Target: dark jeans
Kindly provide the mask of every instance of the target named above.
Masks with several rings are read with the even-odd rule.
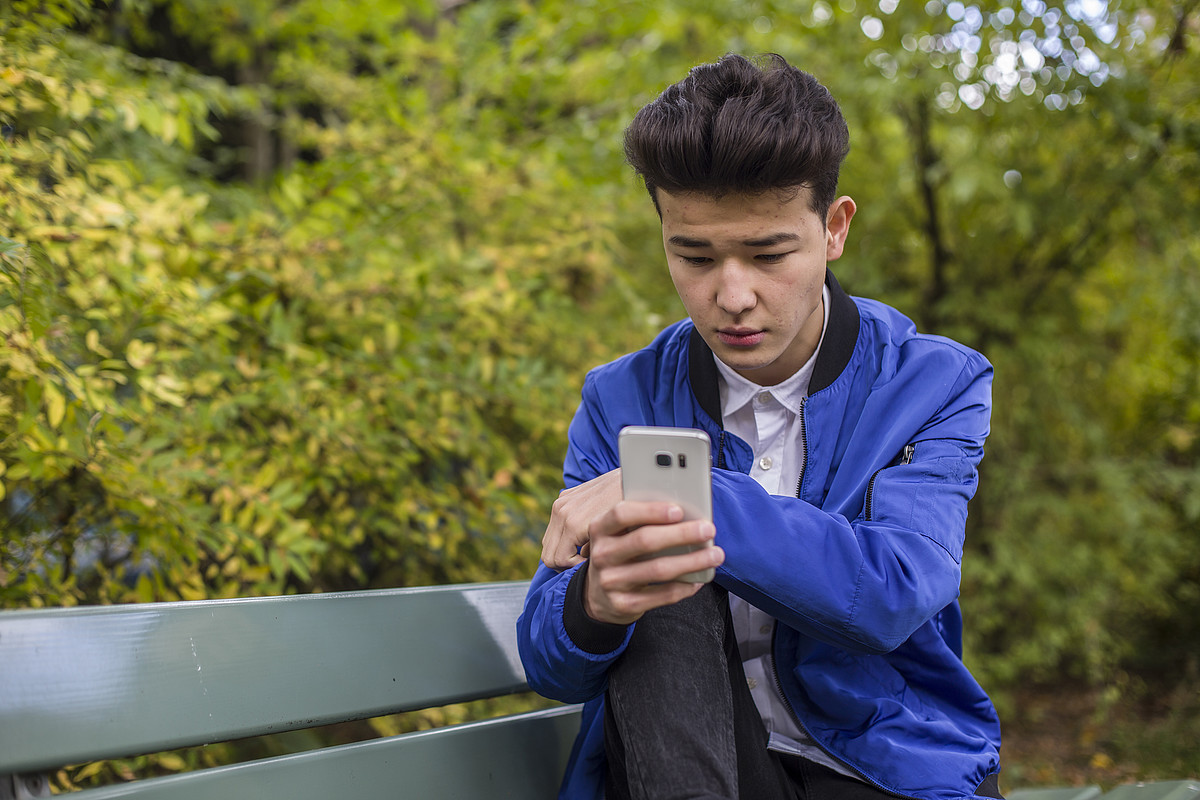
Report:
[[[610,671],[606,698],[605,743],[608,762],[606,800],[696,800],[714,798],[752,798],[756,800],[878,800],[894,796],[808,760],[767,750],[767,734],[745,681],[725,591],[710,583],[689,600],[648,613],[638,623],[628,648]],[[980,786],[980,795],[998,797],[993,778],[991,787]]]

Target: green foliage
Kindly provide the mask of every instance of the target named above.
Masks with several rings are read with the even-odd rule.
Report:
[[[777,51],[821,78],[841,100],[853,133],[842,185],[861,207],[838,276],[852,292],[891,301],[928,329],[980,347],[996,364],[994,429],[971,519],[963,589],[970,661],[990,687],[1068,671],[1097,681],[1160,656],[1162,667],[1183,668],[1200,627],[1200,474],[1199,173],[1194,3],[1111,4],[1093,19],[1076,3],[715,2],[657,3],[488,0],[446,5],[383,0],[334,7],[322,2],[151,0],[109,5],[59,0],[11,3],[0,14],[0,472],[5,529],[0,541],[0,604],[10,606],[224,596],[523,577],[533,570],[542,522],[557,489],[566,428],[585,369],[643,343],[658,325],[682,313],[666,277],[654,211],[622,163],[620,132],[634,111],[693,64],[730,52]]]
[[[556,489],[565,427],[583,369],[600,360],[600,321],[637,305],[613,273],[612,216],[582,193],[566,202],[555,196],[568,175],[557,151],[526,157],[489,136],[508,116],[477,113],[475,101],[443,105],[441,81],[413,88],[413,70],[441,56],[436,41],[409,41],[426,53],[346,84],[324,120],[297,121],[292,134],[319,157],[293,166],[261,191],[206,181],[198,143],[181,130],[216,135],[210,116],[254,108],[255,97],[221,82],[58,30],[25,29],[4,80],[6,227],[21,238],[5,242],[4,483],[8,506],[0,596],[9,605],[161,599],[523,577],[536,559],[534,534]]]

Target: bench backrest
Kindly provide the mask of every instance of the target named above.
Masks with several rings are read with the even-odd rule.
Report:
[[[515,623],[527,584],[516,582],[282,597],[0,612],[0,775],[52,770],[64,765],[134,755],[437,706],[520,691],[526,687],[515,644]],[[354,764],[371,757],[392,763],[378,773],[396,797],[397,787],[414,788],[413,771],[449,775],[473,758],[519,760],[506,769],[542,772],[537,785],[556,786],[577,721],[576,709],[555,710],[435,732],[375,741],[273,759],[255,768],[270,778],[271,792],[223,796],[317,796],[318,774],[337,775],[337,770],[319,762]],[[147,782],[192,786],[202,794],[191,795],[178,788],[163,797],[215,796],[200,784],[248,767],[238,766]],[[413,764],[400,768],[397,753],[407,753]],[[283,774],[301,783],[285,791]],[[533,743],[539,748],[534,761],[525,752]],[[500,753],[505,739],[515,752]],[[360,763],[350,774],[367,775]]]
[[[528,584],[514,582],[255,599],[0,612],[0,799],[48,795],[45,784],[27,776],[66,765],[289,730],[505,694],[526,688],[515,644],[515,622]],[[342,795],[357,798],[548,798],[554,796],[579,720],[577,707],[562,707],[75,793],[78,800],[230,800],[324,800]],[[1019,790],[1008,794],[1012,800],[1197,800],[1200,782],[1191,780],[1120,787],[1105,795],[1097,788]]]

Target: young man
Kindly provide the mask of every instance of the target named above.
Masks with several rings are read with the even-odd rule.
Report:
[[[989,428],[991,367],[981,355],[946,339],[918,334],[909,320],[884,304],[847,296],[826,268],[843,250],[856,205],[835,190],[849,135],[835,100],[812,78],[775,55],[760,65],[731,55],[697,68],[639,112],[626,134],[626,153],[658,209],[669,271],[690,318],[668,327],[648,347],[590,372],[572,425],[564,470],[567,488],[555,503],[517,634],[530,686],[550,698],[587,704],[561,797],[929,798],[997,797],[999,726],[991,702],[962,664],[958,595],[966,513]],[[681,520],[681,511],[668,504],[621,501],[617,436],[627,424],[702,428],[713,440],[713,523]],[[676,582],[678,575],[716,566],[714,584]],[[686,554],[647,558],[671,545],[716,543]]]

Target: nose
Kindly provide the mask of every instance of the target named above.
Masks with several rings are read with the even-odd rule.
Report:
[[[757,296],[753,283],[753,269],[735,259],[730,259],[723,263],[719,272],[716,290],[716,302],[720,308],[733,316],[737,316],[754,308],[757,303]]]

